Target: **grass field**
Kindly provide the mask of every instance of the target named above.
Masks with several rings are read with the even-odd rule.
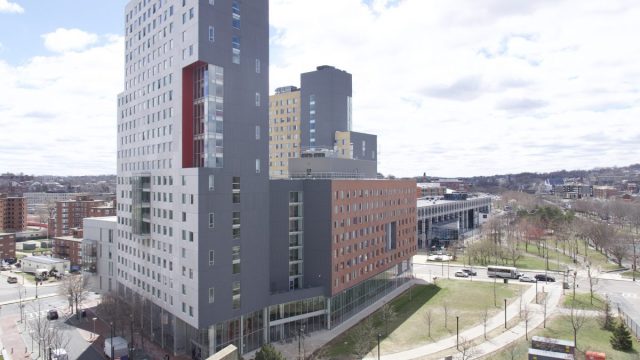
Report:
[[[575,304],[577,308],[587,310],[603,310],[605,306],[605,302],[599,295],[595,294],[593,298],[593,305],[591,302],[591,298],[590,293],[576,293]],[[564,298],[562,302],[562,306],[566,308],[571,308],[573,303],[573,297],[572,293],[567,293]]]
[[[602,330],[596,318],[588,318],[578,334],[578,350],[580,354],[576,359],[584,359],[584,352],[591,350],[594,351],[605,352],[608,360],[636,360],[640,358],[638,351],[640,344],[634,339],[633,347],[635,351],[628,353],[621,352],[613,349],[609,342],[611,336],[611,332]],[[558,316],[547,322],[547,329],[539,328],[533,331],[533,335],[537,335],[567,340],[573,340],[573,331],[570,319],[566,316]],[[529,343],[523,339],[514,344],[513,349],[517,355],[514,359],[526,359]],[[485,359],[498,360],[508,360],[512,359],[509,346],[500,352],[488,355]]]
[[[628,278],[633,278],[633,272],[631,271],[626,271],[621,273],[622,276]],[[635,271],[635,275],[636,279],[640,279],[640,271]]]
[[[405,350],[455,334],[456,322],[456,316],[459,317],[460,330],[474,326],[482,322],[482,315],[487,308],[490,316],[502,310],[503,299],[507,298],[510,303],[519,293],[520,285],[497,283],[497,307],[494,306],[493,283],[449,280],[441,280],[435,285],[420,285],[413,288],[410,295],[408,291],[404,293],[392,301],[391,306],[397,315],[386,327],[380,309],[370,317],[374,328],[373,334],[382,334],[381,349],[382,353],[392,353]],[[355,337],[362,333],[361,328],[366,325],[362,322],[340,335],[325,347],[322,351],[332,359],[355,359],[354,350],[361,342]],[[432,312],[431,336],[429,338],[426,316],[428,311]],[[447,305],[448,321],[445,329],[444,304]],[[375,335],[370,344],[371,351],[375,346]]]

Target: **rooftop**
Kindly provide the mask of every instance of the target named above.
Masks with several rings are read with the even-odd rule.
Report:
[[[475,199],[487,199],[491,200],[491,197],[486,195],[482,194],[483,195],[471,196],[466,200],[445,200],[442,198],[436,198],[430,199],[422,198],[417,200],[417,207],[426,207],[430,206],[443,204],[462,203]]]
[[[68,262],[68,260],[61,259],[43,256],[28,256],[24,258],[23,257],[22,261],[31,261],[46,264],[53,264],[63,262]]]

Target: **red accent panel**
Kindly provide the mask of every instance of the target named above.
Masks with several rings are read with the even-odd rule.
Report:
[[[182,75],[182,168],[190,168],[194,167],[194,147],[193,124],[193,100],[194,93],[193,74],[193,70],[195,63],[183,68]]]

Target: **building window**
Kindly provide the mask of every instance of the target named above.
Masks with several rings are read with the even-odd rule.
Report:
[[[240,212],[233,212],[232,215],[233,216],[232,221],[232,238],[235,240],[240,239],[240,227],[241,223],[240,218]]]
[[[208,35],[210,43],[215,41],[215,30],[213,26],[209,26]]]
[[[232,283],[232,305],[233,309],[239,309],[241,306],[241,294],[240,283],[241,282],[237,281]]]
[[[260,74],[261,72],[261,64],[260,59],[256,59],[255,62],[255,70],[257,74]]]
[[[193,307],[191,306],[189,306],[189,314],[192,318],[194,316]]]
[[[209,265],[212,266],[214,265],[214,250],[210,250],[209,253]]]
[[[215,223],[214,222],[214,213],[209,213],[209,228],[214,228]]]
[[[189,19],[192,19],[194,16],[194,8],[190,8],[189,11]]]
[[[259,174],[261,172],[260,159],[256,159],[256,173]]]
[[[232,62],[235,64],[240,64],[240,37],[238,36],[233,36],[232,39]]]
[[[237,1],[233,1],[232,6],[232,24],[233,28],[238,29],[240,29],[241,22],[240,21],[240,9],[239,2]]]
[[[255,106],[258,107],[260,106],[260,93],[256,93],[255,96]]]
[[[208,180],[209,187],[209,191],[214,191],[215,189],[215,179],[214,175],[209,175]]]
[[[255,132],[256,140],[260,140],[260,126],[256,126],[255,128]]]
[[[236,274],[240,273],[241,269],[240,248],[240,246],[233,246],[232,249],[232,274]]]
[[[215,294],[213,286],[212,288],[209,288],[209,304],[214,303],[215,298]]]
[[[232,184],[232,202],[236,204],[240,204],[240,177],[233,177]]]

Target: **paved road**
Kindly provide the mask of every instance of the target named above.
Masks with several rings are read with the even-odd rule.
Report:
[[[448,265],[446,262],[436,263],[431,262],[427,263],[419,263],[414,262],[413,265],[415,275],[425,275],[433,277],[444,278],[451,278],[455,277],[455,272],[463,268],[470,268],[477,272],[477,276],[468,278],[469,281],[473,281],[473,279],[494,279],[488,277],[486,268],[467,267],[459,265]],[[543,271],[536,271],[520,270],[518,271],[532,278],[537,274],[543,274]],[[563,280],[561,275],[554,272],[549,272],[549,275],[555,278],[557,282],[561,282]],[[516,279],[511,281],[517,281]]]
[[[614,307],[615,310],[617,305],[619,305],[621,309],[635,321],[640,324],[640,284],[628,281],[620,280],[599,279],[595,289],[597,293],[609,296]]]
[[[103,355],[89,344],[78,332],[77,328],[67,319],[69,311],[69,307],[67,297],[58,295],[50,297],[32,301],[25,302],[24,315],[27,320],[27,324],[31,320],[41,317],[45,317],[48,310],[55,309],[60,313],[60,319],[51,321],[58,326],[69,339],[69,343],[66,349],[69,354],[71,359],[103,359]],[[4,305],[0,313],[0,321],[6,321],[10,318],[19,319],[20,312],[18,303],[12,303],[14,304]],[[26,331],[22,331],[22,339],[27,347],[31,349],[32,343],[27,325]],[[34,353],[38,353],[37,339],[34,343]],[[24,325],[20,325],[21,329],[25,329]],[[92,293],[91,298],[96,297]]]
[[[38,296],[55,294],[59,292],[59,284],[49,284],[37,287],[33,284],[28,282],[24,285],[20,284],[11,284],[7,283],[7,277],[13,274],[7,271],[2,271],[0,277],[0,303],[2,303],[13,300],[18,300],[18,290],[22,289],[23,293],[23,297],[35,297],[37,291]]]

